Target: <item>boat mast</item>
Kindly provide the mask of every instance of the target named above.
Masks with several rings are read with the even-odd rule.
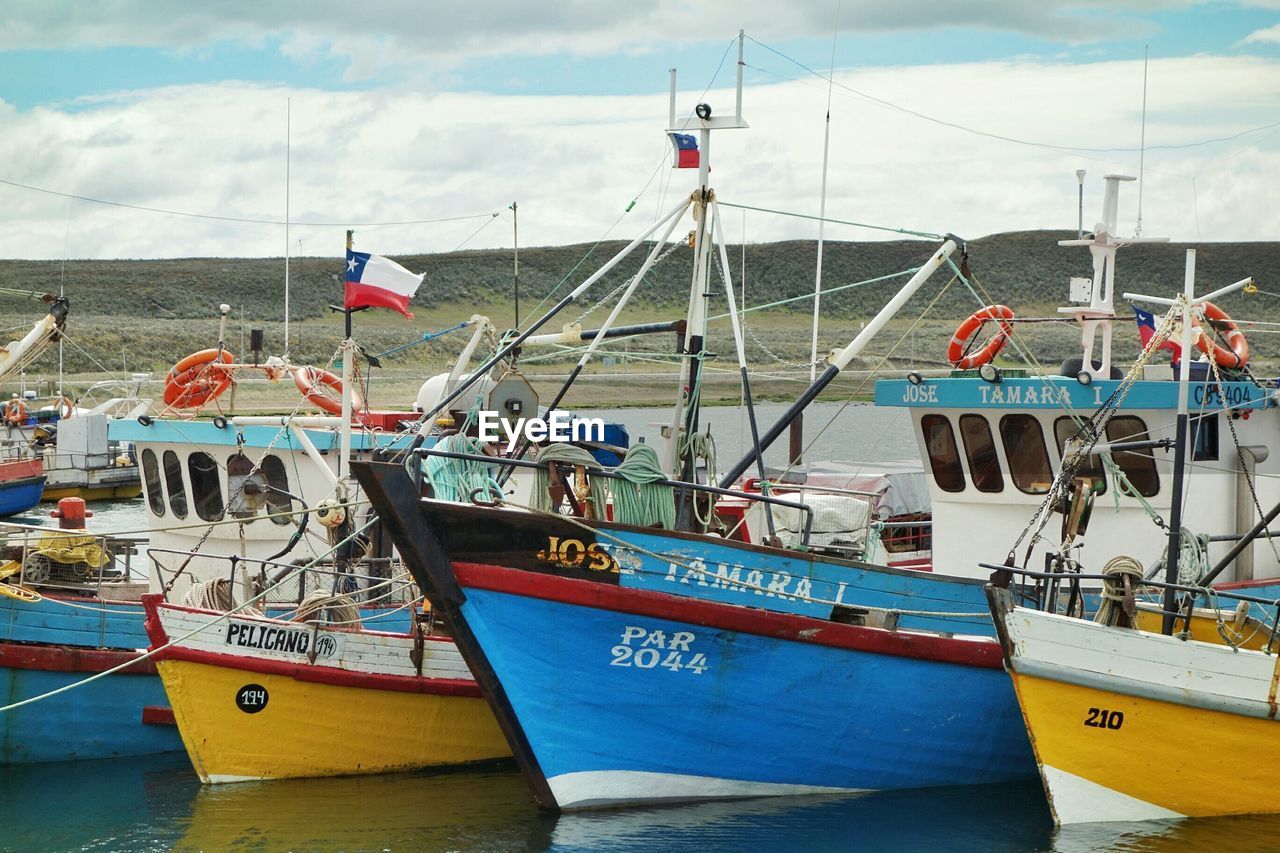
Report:
[[[287,102],[286,125],[286,178],[285,247],[285,276],[284,299],[284,352],[287,356],[289,352],[289,301],[290,279],[290,250],[289,241],[291,145],[291,97]]]
[[[692,482],[695,476],[693,454],[689,454],[680,470],[676,471],[678,449],[681,433],[691,440],[699,427],[698,384],[701,376],[706,330],[713,242],[709,214],[714,192],[709,186],[711,130],[742,129],[749,126],[742,118],[743,57],[745,33],[741,29],[738,38],[738,59],[736,81],[735,114],[727,117],[713,116],[711,105],[699,103],[691,115],[677,121],[676,104],[676,70],[670,70],[670,101],[668,135],[698,131],[699,160],[698,165],[698,188],[691,196],[695,226],[693,234],[694,260],[686,325],[687,333],[683,353],[689,360],[684,382],[677,395],[669,427],[664,430],[667,440],[662,467],[672,478]],[[678,506],[677,527],[685,527],[692,506],[686,498]]]

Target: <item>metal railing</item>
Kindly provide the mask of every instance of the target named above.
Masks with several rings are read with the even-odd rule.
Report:
[[[134,592],[133,586],[145,582],[145,577],[134,577],[132,559],[145,545],[144,539],[90,533],[82,529],[68,529],[7,522],[0,525],[0,572],[20,585],[49,589],[59,589],[100,597],[119,597],[110,595],[112,590]]]
[[[776,498],[768,495],[750,493],[703,484],[667,479],[653,481],[680,491],[687,491],[731,497],[749,501],[796,509],[805,515],[802,543],[806,548],[809,543],[813,522],[813,510],[803,503]],[[547,463],[511,458],[462,453],[425,448],[419,448],[414,451],[419,457],[431,456],[483,463],[497,468],[508,467],[542,470],[547,470]],[[626,480],[623,476],[611,470],[603,468],[589,468],[588,476],[600,476],[609,479]]]
[[[215,564],[226,561],[226,568],[217,575],[229,581],[235,590],[238,584],[256,596],[266,590],[265,602],[269,604],[299,604],[310,594],[321,590],[332,595],[347,595],[356,604],[384,603],[389,606],[411,602],[420,596],[407,571],[402,579],[396,576],[397,560],[389,557],[364,557],[345,564],[329,562],[313,566],[306,560],[288,562],[227,555],[214,555],[185,550],[150,548],[147,553],[159,578],[172,579],[185,569],[181,565],[175,568],[165,564],[167,557],[185,563],[197,557]]]

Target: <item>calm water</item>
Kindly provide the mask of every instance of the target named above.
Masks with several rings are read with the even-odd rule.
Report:
[[[246,784],[201,788],[183,753],[159,758],[0,768],[0,850],[562,850],[685,850],[1088,851],[1106,849],[1133,851],[1220,849],[1247,851],[1280,849],[1280,816],[1086,827],[1054,831],[1039,783],[899,792],[857,796],[749,800],[553,817],[537,811],[518,772],[510,764],[459,772]],[[915,457],[916,447],[902,410],[845,409],[835,426],[819,437],[809,457],[880,460]],[[716,434],[722,470],[736,460],[749,434],[740,409],[716,408],[706,412]],[[140,501],[96,504],[93,526],[106,531],[133,531],[145,526],[146,512]],[[593,413],[625,423],[633,436],[655,434],[662,411],[632,409]],[[805,439],[812,440],[840,406],[823,403],[809,414]],[[770,425],[784,407],[763,404],[760,427]],[[767,458],[776,465],[785,460],[785,436]],[[21,520],[48,524],[48,506]],[[357,722],[351,736],[362,736]]]

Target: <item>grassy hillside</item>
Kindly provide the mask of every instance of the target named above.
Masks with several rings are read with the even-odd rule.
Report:
[[[0,267],[0,287],[56,292],[63,286],[72,306],[64,355],[70,372],[162,371],[183,355],[214,343],[219,302],[233,306],[227,342],[236,352],[249,327],[265,328],[269,353],[282,350],[283,270],[282,259],[201,259],[81,261],[5,261]],[[500,326],[512,322],[510,250],[483,250],[434,255],[400,256],[396,261],[427,274],[411,322],[384,310],[356,315],[357,337],[376,353],[480,313],[490,314]],[[1088,251],[1055,245],[1070,233],[1020,232],[981,238],[970,243],[970,271],[991,299],[1013,306],[1020,316],[1052,316],[1065,301],[1068,277],[1092,272]],[[325,307],[340,300],[340,257],[291,259],[292,356],[296,362],[328,360],[341,336],[341,318]],[[810,240],[729,248],[735,283],[741,286],[744,267],[748,304],[755,305],[812,293],[817,244]],[[543,296],[559,297],[625,244],[608,244],[522,249],[520,256],[522,307],[526,316]],[[909,269],[928,259],[933,243],[906,240],[868,243],[827,242],[824,259],[824,290]],[[1252,275],[1265,287],[1280,271],[1280,254],[1275,243],[1224,243],[1198,245],[1197,280],[1202,290]],[[775,367],[808,359],[809,300],[748,316],[752,332],[770,351],[750,340],[751,360]],[[1182,285],[1185,244],[1131,246],[1120,253],[1117,289],[1169,295]],[[912,364],[937,362],[957,321],[976,307],[975,297],[955,282],[911,331],[895,355]],[[687,302],[692,251],[680,246],[653,270],[629,317],[636,320],[676,319]],[[821,350],[844,343],[905,278],[825,294]],[[1019,327],[1044,361],[1053,363],[1072,353],[1079,334],[1071,327],[1046,324]],[[552,329],[576,318],[629,278],[644,257],[637,252],[553,322]],[[388,362],[421,371],[439,367],[462,345],[461,334],[407,350]],[[876,347],[884,351],[929,306],[952,275],[945,268],[910,302]],[[1237,318],[1280,319],[1280,299],[1261,294],[1226,298],[1222,306]],[[0,303],[11,337],[42,313],[38,302],[0,293]],[[632,352],[670,349],[665,337],[629,345]],[[725,361],[732,353],[727,324],[717,348]],[[1137,335],[1119,333],[1121,355],[1133,348]],[[34,370],[52,370],[57,357],[46,355]],[[583,321],[588,328],[604,318],[599,309]],[[1267,341],[1255,335],[1255,348],[1265,353]]]

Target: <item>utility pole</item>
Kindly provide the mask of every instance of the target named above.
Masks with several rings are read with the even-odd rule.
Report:
[[[520,300],[518,254],[518,204],[513,201],[509,208],[513,214],[513,251],[514,255],[513,268],[514,300],[515,328],[519,328],[520,318]]]

